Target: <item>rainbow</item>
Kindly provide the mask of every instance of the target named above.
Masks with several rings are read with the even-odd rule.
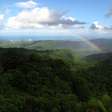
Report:
[[[85,43],[97,52],[100,53],[104,51],[98,46],[86,37],[84,36],[80,36],[81,41],[85,42]]]

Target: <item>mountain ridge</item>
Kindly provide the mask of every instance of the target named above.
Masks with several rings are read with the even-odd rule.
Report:
[[[15,48],[13,47],[22,48],[30,49],[43,50],[59,49],[69,49],[80,55],[85,56],[93,54],[101,53],[96,49],[92,48],[92,46],[90,44],[92,44],[98,48],[101,49],[101,52],[110,52],[112,51],[111,47],[112,49],[112,39],[105,39],[101,38],[103,39],[94,39],[88,40],[89,42],[89,44],[88,46],[88,42],[84,41],[81,41],[77,40],[79,41],[65,40],[52,40],[36,41],[1,41],[0,43],[0,47],[7,48],[12,48],[10,47]]]

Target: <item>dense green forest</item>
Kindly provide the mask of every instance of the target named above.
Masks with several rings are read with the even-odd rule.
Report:
[[[112,57],[110,56],[102,60],[98,61],[89,59],[89,61],[86,59],[81,59],[77,56],[74,56],[71,51],[65,50],[49,50],[43,51],[29,50],[21,48],[1,48],[0,51],[0,112],[112,112]]]

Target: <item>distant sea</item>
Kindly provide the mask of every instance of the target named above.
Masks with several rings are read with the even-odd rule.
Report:
[[[12,41],[10,40],[19,41],[34,41],[47,40],[74,40],[72,41],[80,40],[80,37],[76,36],[0,36],[0,41]]]

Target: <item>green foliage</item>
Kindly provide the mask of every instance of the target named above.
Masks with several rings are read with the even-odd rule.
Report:
[[[93,112],[91,111],[95,111],[96,112],[96,111],[101,112],[108,112],[101,101],[99,99],[93,98],[89,100],[86,106],[86,111]]]
[[[11,97],[10,95],[8,96],[0,95],[0,111],[3,112],[22,112],[23,108],[23,98],[20,96],[15,96]]]
[[[103,95],[101,98],[101,100],[103,104],[104,105],[108,112],[111,112],[112,110],[112,98],[108,95]]]
[[[112,61],[110,57],[108,60],[98,61],[97,63],[92,61],[88,63],[84,61],[80,60],[76,57],[73,56],[72,52],[67,50],[39,51],[13,48],[7,49],[0,49],[0,112],[111,112],[112,110],[112,106],[111,108],[112,102]]]

